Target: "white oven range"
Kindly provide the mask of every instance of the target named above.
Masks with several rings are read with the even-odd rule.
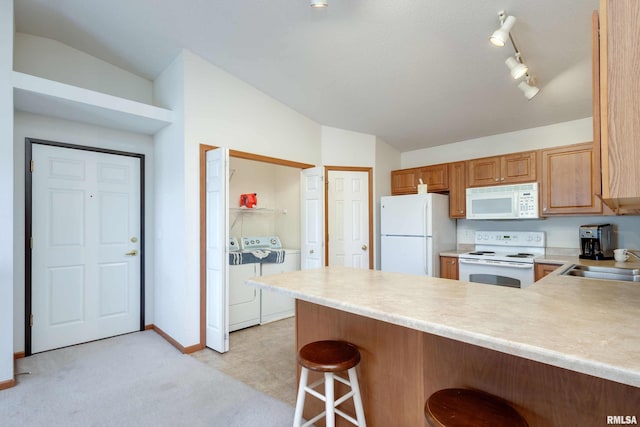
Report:
[[[543,256],[545,252],[545,232],[515,232],[493,231],[476,231],[474,241],[476,250],[459,255],[459,280],[518,288],[525,288],[535,281],[534,266],[535,259]]]

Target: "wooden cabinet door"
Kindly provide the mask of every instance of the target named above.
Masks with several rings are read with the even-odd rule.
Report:
[[[560,267],[561,266],[557,264],[543,263],[536,263],[535,266],[535,281],[537,281],[541,279],[554,271]]]
[[[396,170],[391,172],[391,187],[392,195],[411,194],[417,194],[417,188],[419,168],[414,168],[412,169]]]
[[[637,63],[640,52],[640,26],[638,22],[640,15],[640,2],[636,0],[602,0],[600,6],[600,100],[602,175],[602,196],[610,207],[623,213],[638,213],[640,206],[640,168],[637,163],[640,158],[640,127],[637,122],[640,115],[640,68]]]
[[[501,157],[501,168],[500,184],[509,184],[536,181],[537,177],[536,176],[536,154],[535,150],[530,152],[518,153],[507,155]]]
[[[466,173],[465,162],[460,162],[449,163],[449,188],[450,218],[466,218]]]
[[[569,146],[542,150],[542,176],[540,184],[541,188],[542,216],[549,216],[563,214],[602,214],[602,202],[597,196],[600,190],[600,184],[599,163],[593,149],[593,143],[585,143]]]
[[[459,280],[458,265],[458,257],[440,256],[440,277],[448,279]]]
[[[470,160],[467,163],[467,184],[469,187],[488,186],[498,185],[500,180],[501,157],[492,157]]]
[[[439,164],[437,165],[433,165],[420,168],[418,178],[423,180],[423,184],[428,184],[428,192],[433,192],[446,191],[449,189],[448,174],[448,164]]]

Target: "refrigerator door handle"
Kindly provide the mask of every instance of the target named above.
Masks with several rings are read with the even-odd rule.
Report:
[[[430,257],[429,250],[430,237],[426,237],[424,238],[425,250],[424,267],[424,271],[426,276],[430,276],[429,267],[429,261]],[[426,217],[426,213],[425,211],[425,215]]]

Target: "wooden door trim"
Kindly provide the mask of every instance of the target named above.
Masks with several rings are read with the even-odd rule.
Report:
[[[329,231],[328,220],[328,173],[331,171],[366,172],[368,175],[368,191],[369,213],[368,223],[369,235],[369,269],[374,269],[373,258],[373,250],[374,246],[373,233],[373,167],[334,166],[324,166],[324,183],[325,187],[324,196],[324,230],[325,252],[325,266],[328,266],[329,258],[328,229]]]
[[[204,144],[199,144],[199,165],[200,171],[199,175],[200,223],[200,302],[199,307],[200,313],[199,317],[200,327],[200,348],[206,348],[206,152],[221,147]],[[314,167],[314,165],[283,159],[229,149],[229,156],[231,157],[259,161],[272,164],[302,169],[306,169]]]
[[[145,330],[145,259],[146,249],[145,226],[145,154],[72,144],[26,137],[25,142],[25,233],[24,238],[25,260],[25,314],[24,318],[25,324],[25,355],[29,357],[32,353],[32,339],[30,322],[32,311],[32,255],[30,245],[30,240],[32,236],[32,203],[33,183],[31,169],[31,165],[33,149],[33,144],[46,145],[56,147],[138,158],[140,162],[140,279],[140,331]]]

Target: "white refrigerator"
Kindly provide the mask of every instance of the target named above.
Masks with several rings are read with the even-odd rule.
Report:
[[[381,212],[380,216],[381,226],[381,270],[386,271],[436,277],[440,277],[439,264],[439,252],[455,250],[457,238],[455,220],[449,218],[449,197],[445,195],[429,193],[397,196],[389,196],[381,197]]]

